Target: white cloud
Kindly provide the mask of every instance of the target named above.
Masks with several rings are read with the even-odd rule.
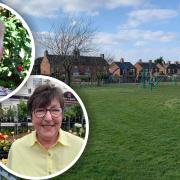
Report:
[[[142,5],[146,2],[143,0],[105,0],[107,1],[103,1],[105,5],[108,9],[112,9],[122,6],[137,6]]]
[[[134,28],[144,23],[146,23],[155,21],[162,21],[167,20],[174,17],[178,16],[178,11],[170,9],[146,9],[142,10],[139,10],[133,11],[128,14],[128,20],[127,24],[124,25],[123,28]]]
[[[166,62],[169,61],[173,62],[178,61],[179,61],[180,53],[180,47],[175,47],[167,48],[169,47],[164,48],[158,47],[160,48],[144,48],[143,51],[141,49],[125,50],[124,51],[124,56],[125,60],[130,61],[134,64],[139,60],[137,59],[142,59],[143,61],[147,61],[151,59],[153,60],[161,56],[163,57]]]
[[[143,46],[147,44],[147,42],[145,41],[137,41],[136,43],[135,41],[135,46]]]
[[[150,59],[155,59],[161,56],[163,56],[166,61],[171,60],[172,62],[175,61],[179,60],[180,54],[180,47],[177,46],[176,48],[172,47],[163,47],[159,44],[158,46],[159,41],[160,43],[161,41],[164,46],[164,41],[170,41],[176,39],[177,39],[177,35],[171,32],[155,31],[156,32],[151,31],[147,31],[135,29],[133,30],[122,30],[116,33],[111,33],[99,32],[96,36],[94,43],[99,47],[99,51],[100,53],[104,53],[106,58],[107,52],[111,52],[109,54],[115,57],[115,60],[118,61],[121,57],[125,58],[126,61],[130,61],[134,64],[136,63],[139,58],[143,59],[144,61],[148,61]],[[44,49],[41,47],[39,43],[36,43],[36,57],[43,56]],[[32,33],[36,35],[47,35],[48,32],[36,32]],[[156,48],[151,47],[146,45],[153,45],[150,43],[156,43]],[[128,44],[135,45],[130,47],[129,48]],[[99,53],[95,55],[99,56]]]
[[[176,39],[178,36],[177,34],[173,32],[155,31],[151,31],[135,29],[130,29],[128,30],[120,30],[116,33],[109,33],[101,32],[97,33],[95,40],[96,42],[100,44],[107,45],[109,44],[114,45],[126,43],[132,42],[133,43],[136,45],[141,44],[136,42],[146,43],[154,41],[155,42],[169,42]]]
[[[89,15],[90,15],[94,16],[99,14],[98,10],[102,8],[110,9],[114,9],[123,6],[136,6],[141,5],[143,4],[145,0],[101,0],[95,1],[89,0],[83,1],[85,0],[53,0],[53,3],[52,0],[18,0],[14,1],[10,0],[3,0],[3,2],[21,12],[21,13],[35,16],[48,17],[52,17],[57,15],[58,14],[56,13],[61,11],[69,13],[80,12],[85,12]]]

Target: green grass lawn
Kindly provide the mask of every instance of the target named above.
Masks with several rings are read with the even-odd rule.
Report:
[[[134,85],[127,85],[123,86],[82,88],[76,88],[76,92],[78,93],[85,105],[89,116],[90,130],[89,139],[85,150],[83,154],[76,164],[69,170],[59,177],[62,179],[125,179],[133,180],[150,179],[180,179],[180,86],[162,86],[155,89],[150,93],[149,89],[144,89]]]

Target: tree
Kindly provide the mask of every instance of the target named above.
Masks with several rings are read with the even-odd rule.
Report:
[[[20,100],[20,103],[18,105],[18,117],[19,121],[22,121],[26,119],[27,117],[28,112],[27,108],[27,104],[22,100]]]
[[[95,62],[95,66],[96,68],[95,69],[96,73],[97,85],[100,86],[100,82],[107,76],[108,68],[108,64],[104,58],[101,60],[96,60]]]
[[[67,106],[65,107],[64,116],[69,118],[73,118],[82,117],[83,116],[83,112],[81,106],[78,104],[74,105]]]
[[[7,111],[7,115],[6,113],[7,117],[7,118],[9,121],[13,121],[15,116],[17,116],[17,112],[15,107],[14,105],[11,109],[11,105],[10,107]]]
[[[158,64],[163,64],[164,60],[162,56],[154,60],[154,63],[156,64],[160,63]]]
[[[65,79],[67,84],[70,85],[71,83],[71,73],[74,60],[78,61],[78,59],[80,52],[83,53],[87,53],[91,52],[95,50],[96,49],[92,47],[92,40],[94,36],[95,30],[92,25],[92,21],[88,19],[82,18],[77,18],[67,17],[57,25],[53,25],[50,31],[44,35],[45,34],[39,34],[37,38],[38,38],[38,42],[45,48],[55,55],[61,55],[62,59],[62,65],[65,71]]]
[[[0,120],[1,122],[4,116],[4,110],[2,108],[2,104],[0,102]]]

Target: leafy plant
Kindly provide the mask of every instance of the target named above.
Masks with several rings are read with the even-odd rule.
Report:
[[[65,107],[64,116],[69,118],[82,117],[83,113],[83,112],[80,105],[73,105]]]
[[[4,22],[5,30],[4,39],[3,43],[4,49],[4,53],[0,63],[0,74],[1,84],[4,85],[9,88],[13,89],[17,87],[23,80],[26,76],[28,70],[30,66],[31,50],[31,41],[29,35],[27,31],[23,26],[22,22],[13,14],[8,10],[1,7],[0,10],[0,21]],[[10,82],[8,83],[4,83],[8,81]]]
[[[26,119],[27,118],[27,114],[28,112],[26,103],[22,100],[20,100],[20,102],[18,106],[18,117],[19,121],[22,121]]]

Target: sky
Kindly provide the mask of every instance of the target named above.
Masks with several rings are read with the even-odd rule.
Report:
[[[93,0],[50,0],[0,0],[5,4],[16,10],[25,20],[34,34],[48,32],[54,23],[60,22],[66,16],[72,16],[76,17],[78,16],[90,18],[93,22],[95,27],[97,27],[97,31],[95,35],[95,43],[99,50],[96,54],[96,56],[103,54],[107,57],[113,57],[114,61],[119,61],[122,57],[126,61],[132,62],[134,65],[140,58],[144,61],[153,60],[162,56],[165,61],[180,61],[180,0],[172,0],[174,1],[165,0]],[[43,49],[36,42],[36,57],[43,56]]]

